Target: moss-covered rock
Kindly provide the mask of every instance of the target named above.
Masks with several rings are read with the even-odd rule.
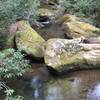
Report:
[[[87,37],[96,36],[100,36],[100,29],[95,27],[95,26],[89,24],[81,21],[81,19],[73,15],[66,15],[60,19],[59,19],[58,23],[59,21],[59,23],[64,22],[63,25],[63,29],[66,35],[70,37],[71,38],[76,38],[82,36]]]
[[[53,10],[44,8],[40,8],[38,12],[38,16],[46,16],[50,17],[50,16],[54,15],[54,14]]]
[[[26,52],[26,53],[35,57],[43,57],[44,55],[44,47],[45,41],[36,31],[31,28],[28,22],[23,20],[24,21],[21,21],[17,22],[18,26],[18,31],[16,33],[15,39],[17,48],[21,50]]]
[[[60,72],[67,70],[74,70],[88,68],[93,68],[100,67],[100,45],[98,44],[86,44],[82,43],[82,39],[80,38],[78,38],[76,39],[69,40],[65,39],[51,39],[47,41],[45,56],[45,63],[50,66],[56,70]]]

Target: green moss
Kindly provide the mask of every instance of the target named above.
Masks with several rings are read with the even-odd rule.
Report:
[[[98,36],[100,33],[100,29],[95,27],[95,26],[89,24],[84,22],[76,21],[72,21],[70,22],[66,22],[67,28],[66,26],[67,33],[68,31],[67,35],[68,33],[72,35],[70,36],[74,38],[82,36],[87,37],[94,36]]]
[[[100,29],[93,32],[96,33],[94,34],[100,35]]]
[[[41,16],[50,16],[54,15],[54,11],[50,9],[44,8],[40,8],[38,12],[38,15]]]
[[[79,65],[85,63],[85,59],[83,58],[81,53],[79,53],[81,52],[77,53],[72,56],[68,56],[66,57],[65,55],[61,55],[60,57],[61,65],[56,65],[54,68],[60,72],[61,71],[65,69],[66,70],[71,69],[71,68],[75,66],[73,65]],[[70,66],[69,67],[69,65],[70,65]]]
[[[27,53],[32,55],[38,57],[42,55],[43,57],[43,54],[44,50],[43,52],[45,41],[36,31],[31,28],[28,22],[23,20],[23,21],[18,22],[19,26],[20,24],[21,29],[18,29],[20,30],[16,32],[16,44],[18,48],[19,49],[23,50]]]

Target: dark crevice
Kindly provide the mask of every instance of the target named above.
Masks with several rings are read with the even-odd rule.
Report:
[[[49,17],[45,16],[39,16],[37,21],[41,22],[45,22],[50,21]]]
[[[23,52],[25,55],[25,59],[31,60],[29,61],[32,63],[44,64],[44,58],[42,56],[41,58],[35,57],[31,55],[26,54],[24,51]]]
[[[16,40],[16,36],[14,36],[13,41],[13,47],[15,50],[19,50],[17,49]]]
[[[50,66],[46,66],[51,76],[55,77],[59,77],[60,75],[60,73],[51,67]]]

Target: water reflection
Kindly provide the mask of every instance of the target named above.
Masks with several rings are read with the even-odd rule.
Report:
[[[71,94],[74,99],[72,100],[76,99],[74,100],[78,100],[79,90],[81,84],[81,80],[79,78],[75,77],[74,82],[73,80],[72,84],[71,88],[72,86],[71,90]]]
[[[76,72],[71,74],[65,78],[54,80],[49,84],[45,84],[47,85],[44,87],[48,87],[45,89],[46,92],[44,96],[45,96],[45,99],[43,100],[100,100],[100,75],[99,77],[100,70],[96,71],[98,70],[91,71],[92,70],[88,71],[84,71]],[[97,83],[99,84],[95,86],[96,83]]]
[[[62,88],[58,86],[53,86],[55,87],[50,87],[48,90],[48,96],[44,99],[47,100],[63,100],[63,98],[62,94],[63,96],[62,92]]]
[[[39,76],[35,75],[32,81],[33,84],[31,84],[34,87],[30,88],[30,81],[29,83],[28,83],[24,81],[20,80],[15,81],[11,84],[9,86],[16,90],[16,92],[20,95],[24,96],[25,98],[25,100],[100,100],[100,70],[89,70],[91,71],[87,70],[89,71],[85,71],[75,72],[73,73],[68,75],[65,77],[60,78],[60,77],[56,79],[52,78],[51,77],[48,81],[44,82],[42,78],[42,81],[41,78]],[[1,96],[0,95],[0,100],[5,100],[1,98]],[[32,97],[33,95],[33,99]]]
[[[43,100],[43,95],[44,97],[43,90],[44,92],[43,87],[43,82],[44,84],[43,80],[42,80],[40,75],[35,75],[32,79],[31,84],[32,90],[33,88],[32,94],[33,100]]]
[[[54,80],[48,84],[46,85],[45,92],[46,90],[45,95],[45,100],[80,100],[79,97],[79,92],[80,82],[81,82],[79,78],[75,77],[77,78],[74,78],[73,82],[72,80],[71,82],[66,79],[67,78],[62,79]]]
[[[96,85],[93,90],[90,90],[88,94],[88,100],[100,100],[100,83]]]

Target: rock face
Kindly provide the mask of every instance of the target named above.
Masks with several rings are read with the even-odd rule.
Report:
[[[57,22],[64,22],[63,25],[63,29],[66,35],[71,38],[76,38],[81,36],[88,37],[95,36],[99,36],[100,34],[100,29],[95,27],[95,26],[89,24],[81,21],[80,22],[79,18],[75,17],[77,16],[71,15],[66,15]]]
[[[19,21],[18,24],[18,31],[16,32],[16,36],[14,37],[16,37],[15,41],[16,41],[17,48],[21,50],[26,52],[26,53],[35,57],[43,57],[44,55],[44,48],[45,40],[39,35],[38,34],[36,31],[31,28],[28,22],[23,20],[24,21]]]
[[[45,56],[45,63],[49,66],[50,66],[56,70],[60,72],[64,71],[73,70],[88,68],[93,68],[100,67],[100,45],[98,44],[86,44],[82,43],[83,39],[82,38],[79,38],[70,40],[64,39],[51,39],[47,41]]]

